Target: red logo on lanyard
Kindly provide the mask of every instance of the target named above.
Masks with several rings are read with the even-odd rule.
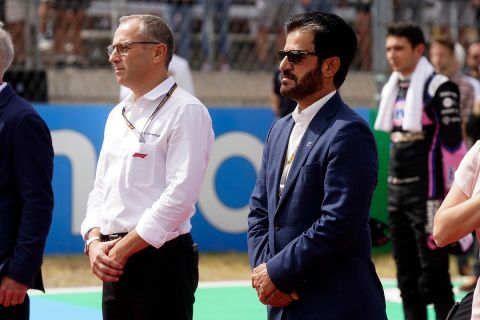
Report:
[[[142,159],[146,157],[147,155],[148,154],[138,153],[134,153],[132,157],[135,157],[142,158]]]

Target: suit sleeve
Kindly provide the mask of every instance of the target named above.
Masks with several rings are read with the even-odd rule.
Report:
[[[37,114],[29,114],[22,117],[15,128],[14,157],[14,169],[18,185],[13,187],[18,188],[22,205],[17,241],[9,263],[8,270],[6,275],[21,283],[31,286],[42,264],[44,249],[52,218],[52,213],[54,201],[53,191],[51,186],[53,171],[53,160],[54,154],[49,129],[42,119]]]
[[[269,224],[268,217],[268,200],[266,186],[266,165],[268,161],[268,138],[263,151],[262,162],[254,189],[250,201],[250,212],[248,218],[248,252],[252,269],[257,266],[268,261],[271,256],[268,245],[268,228]]]
[[[373,192],[377,182],[378,165],[376,147],[372,133],[365,123],[351,122],[337,132],[331,143],[328,154],[323,188],[324,192],[323,199],[319,196],[321,203],[321,211],[317,220],[304,232],[292,241],[272,258],[267,263],[267,270],[272,281],[281,291],[292,292],[298,286],[311,277],[315,276],[323,266],[330,266],[347,255],[352,254],[352,246],[358,245],[357,240],[360,228],[367,228],[369,209]]]

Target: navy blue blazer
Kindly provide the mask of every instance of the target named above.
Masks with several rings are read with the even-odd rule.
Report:
[[[6,275],[32,288],[43,290],[43,285],[41,275],[41,267],[46,239],[51,224],[53,205],[53,192],[51,184],[53,172],[53,159],[54,155],[50,133],[46,124],[29,103],[15,94],[8,84],[0,93],[0,278]]]
[[[279,184],[284,166],[290,133],[295,123],[291,115],[278,120],[270,129],[264,149],[262,163],[250,202],[251,211],[248,218],[248,250],[252,268],[265,262],[271,279],[279,290],[290,293],[296,290],[300,298],[285,308],[268,308],[269,319],[282,319],[282,314],[286,313],[286,319],[366,319],[371,320],[386,319],[385,301],[382,287],[371,259],[371,238],[368,223],[372,195],[377,182],[378,160],[375,141],[369,126],[342,101],[337,92],[316,114],[305,133],[297,150],[282,196],[279,196]]]

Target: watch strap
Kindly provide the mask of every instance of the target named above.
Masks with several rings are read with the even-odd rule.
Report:
[[[102,239],[99,237],[101,236],[95,236],[93,237],[92,237],[86,240],[84,247],[84,254],[88,256],[89,252],[89,248],[92,242],[98,240]]]

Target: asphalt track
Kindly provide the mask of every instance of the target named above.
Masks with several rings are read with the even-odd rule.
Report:
[[[196,301],[194,307],[194,320],[266,320],[266,308],[257,300],[255,292],[247,281],[234,281],[232,282],[210,282],[200,283],[196,296]],[[47,294],[39,293],[34,291],[30,293],[31,303],[31,320],[101,320],[101,289],[97,287],[89,287],[87,288],[47,289]],[[401,308],[401,300],[394,280],[382,280],[387,304],[387,315],[389,320],[403,319],[403,314]],[[434,319],[433,308],[429,307],[429,319]],[[460,300],[464,293],[456,293],[456,300]]]

